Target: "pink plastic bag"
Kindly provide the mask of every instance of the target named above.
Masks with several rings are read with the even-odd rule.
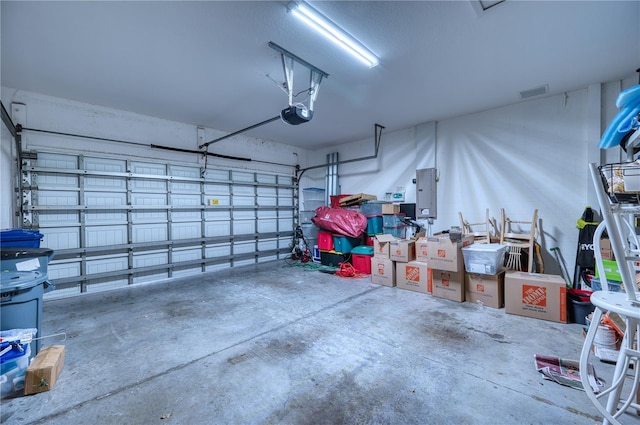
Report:
[[[367,229],[367,220],[366,216],[356,211],[339,208],[331,208],[327,206],[321,206],[315,210],[316,216],[312,218],[312,222],[318,227],[322,229],[333,233],[356,238],[361,236]]]

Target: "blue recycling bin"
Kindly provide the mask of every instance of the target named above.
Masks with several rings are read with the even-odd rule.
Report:
[[[0,232],[0,245],[3,250],[6,247],[25,247],[38,248],[40,247],[40,243],[44,235],[35,230],[14,229],[10,230],[4,230]]]
[[[2,247],[0,254],[0,330],[4,331],[14,329],[36,328],[38,337],[42,336],[42,318],[43,294],[55,288],[48,281],[48,263],[53,257],[54,253],[53,249],[43,248],[17,247]],[[39,352],[41,345],[40,339],[35,339],[31,344],[31,356],[35,357]]]

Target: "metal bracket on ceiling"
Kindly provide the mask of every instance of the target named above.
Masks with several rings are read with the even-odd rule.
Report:
[[[270,41],[268,44],[271,48],[280,53],[282,62],[288,97],[289,106],[293,106],[294,88],[294,63],[298,63],[308,69],[310,73],[310,81],[308,90],[309,96],[309,102],[308,109],[313,112],[313,105],[317,97],[320,85],[323,78],[327,78],[329,74],[316,67],[303,59],[283,48],[277,44]]]

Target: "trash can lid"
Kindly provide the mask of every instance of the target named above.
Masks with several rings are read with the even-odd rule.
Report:
[[[0,273],[0,291],[4,292],[17,290],[19,291],[28,289],[44,283],[47,279],[47,274],[36,271],[11,271]]]
[[[48,248],[42,248],[20,247],[4,247],[0,252],[0,260],[13,260],[27,258],[44,257],[48,257],[49,262],[52,258],[55,250]]]
[[[42,239],[45,236],[37,231],[32,230],[16,229],[6,230],[0,231],[0,241],[9,241]]]

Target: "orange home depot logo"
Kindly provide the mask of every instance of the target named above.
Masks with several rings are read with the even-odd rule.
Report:
[[[444,249],[438,249],[437,252],[437,256],[440,258],[446,258],[446,250]]]
[[[476,284],[476,288],[477,292],[482,293],[486,292],[485,291],[485,285],[483,284]]]
[[[442,287],[449,287],[450,285],[451,274],[449,273],[441,273],[441,281]]]
[[[407,281],[418,282],[420,281],[420,271],[419,267],[411,266],[406,266],[405,271],[405,278]]]
[[[540,306],[541,307],[547,307],[547,293],[545,287],[530,285],[522,285],[522,300],[524,304]]]
[[[384,263],[378,263],[377,266],[377,270],[379,275],[384,275]]]

